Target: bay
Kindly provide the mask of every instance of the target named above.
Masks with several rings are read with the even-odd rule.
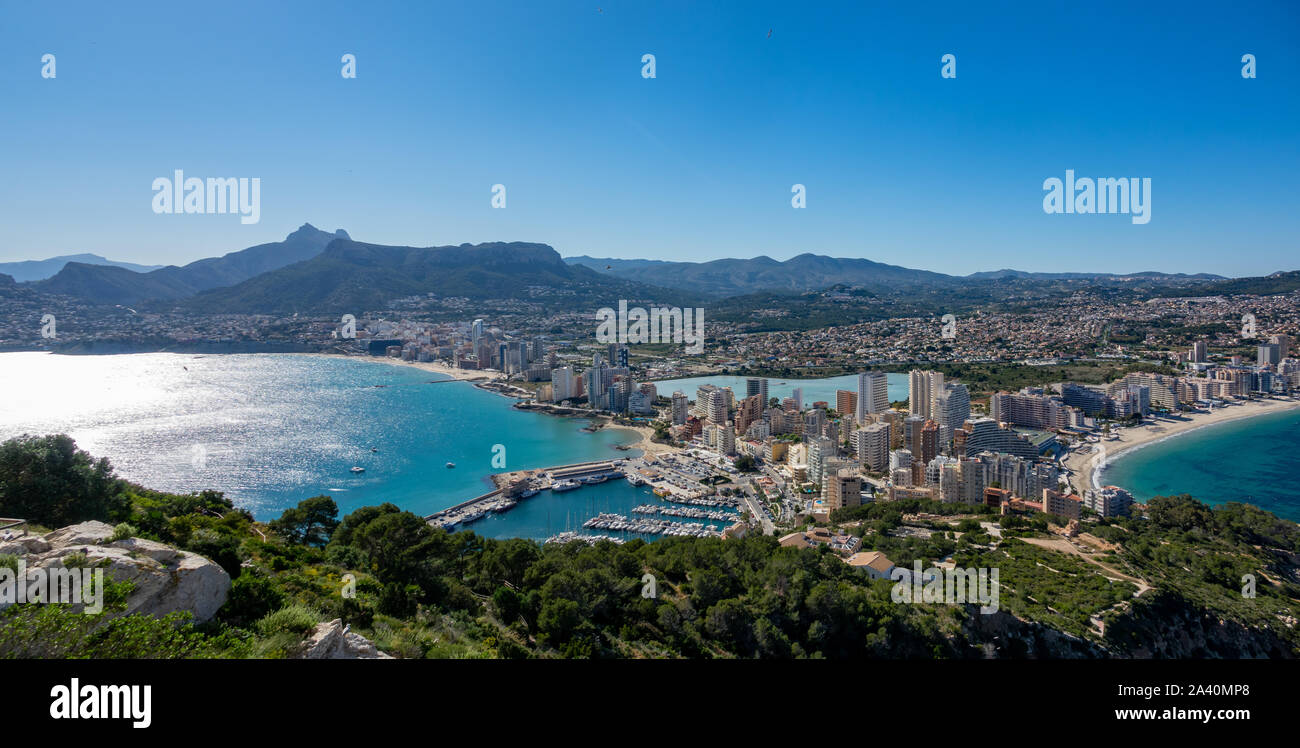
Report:
[[[0,440],[21,434],[68,433],[91,455],[108,458],[121,476],[150,488],[178,493],[217,488],[260,520],[272,519],[302,499],[321,494],[333,496],[344,514],[358,507],[386,502],[425,516],[490,490],[489,473],[638,455],[639,450],[619,451],[613,447],[637,442],[636,432],[609,427],[593,433],[581,431],[590,421],[514,410],[511,399],[413,367],[359,359],[281,354],[203,356],[163,353],[96,356],[65,356],[42,353],[4,353],[0,355]],[[491,464],[498,444],[505,449],[505,468]],[[509,533],[509,528],[494,527],[494,534]]]
[[[1232,501],[1252,504],[1286,519],[1300,522],[1300,486],[1295,477],[1300,464],[1300,412],[1292,410],[1230,421],[1189,431],[1122,454],[1108,465],[1101,475],[1103,484],[1120,486],[1131,492],[1137,501],[1144,502],[1156,496],[1188,494],[1207,504],[1216,505]]]

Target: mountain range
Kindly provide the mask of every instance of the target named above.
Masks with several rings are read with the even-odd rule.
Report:
[[[365,311],[389,308],[396,299],[427,296],[506,300],[554,309],[605,305],[621,299],[671,305],[695,305],[704,300],[759,298],[771,304],[770,294],[803,294],[835,288],[873,297],[947,298],[955,293],[975,303],[1031,291],[1037,295],[1067,292],[1082,285],[1105,284],[1118,289],[1140,287],[1147,293],[1163,295],[1206,295],[1250,289],[1282,294],[1300,285],[1300,273],[1280,273],[1265,279],[1225,279],[1217,275],[1148,272],[1131,274],[1035,273],[1006,269],[958,276],[854,258],[837,258],[806,253],[781,262],[768,257],[690,262],[562,256],[547,244],[521,242],[425,247],[379,245],[355,241],[342,229],[329,233],[306,223],[283,239],[187,264],[151,269],[126,263],[85,262],[55,257],[35,264],[66,261],[51,277],[26,281],[15,275],[19,288],[74,297],[86,302],[205,312],[257,313]],[[31,263],[7,263],[0,268],[31,267]]]
[[[864,259],[840,258],[804,253],[783,262],[762,255],[751,259],[723,259],[704,262],[672,262],[649,260],[627,260],[578,256],[565,258],[566,262],[583,266],[623,279],[658,283],[715,297],[729,297],[763,291],[781,291],[798,293],[843,285],[878,291],[961,286],[968,281],[1007,280],[1098,280],[1199,281],[1220,280],[1222,276],[1207,274],[1190,275],[1149,272],[1120,275],[1104,273],[1033,273],[1007,269],[956,276],[886,264]]]
[[[348,239],[347,233],[341,229],[333,233],[322,231],[309,224],[305,224],[281,241],[262,244],[214,258],[201,259],[183,266],[168,266],[146,272],[132,272],[126,268],[70,262],[52,277],[34,284],[39,291],[71,296],[96,303],[132,305],[151,300],[174,300],[186,298],[208,289],[232,286],[261,274],[317,256],[332,241],[339,238]]]
[[[519,242],[431,247],[387,246],[336,238],[316,257],[258,275],[233,286],[205,291],[183,302],[183,306],[194,311],[221,311],[243,313],[367,311],[386,308],[393,299],[419,296],[533,300],[551,308],[612,304],[621,298],[670,303],[682,294],[601,275],[585,267],[566,264],[554,249],[546,244]]]
[[[121,267],[139,273],[143,273],[158,269],[163,266],[149,266],[111,260],[95,254],[82,253],[80,254],[56,256],[43,260],[32,260],[13,262],[0,262],[0,274],[8,275],[18,282],[23,282],[43,280],[56,274],[69,263],[80,263],[90,265]]]

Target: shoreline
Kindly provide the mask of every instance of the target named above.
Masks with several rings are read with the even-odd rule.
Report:
[[[1187,421],[1173,421],[1161,420],[1154,424],[1111,430],[1119,438],[1112,442],[1103,441],[1085,454],[1073,449],[1062,464],[1071,470],[1069,483],[1072,490],[1081,495],[1084,490],[1096,490],[1101,487],[1101,471],[1121,457],[1132,453],[1144,447],[1216,425],[1271,414],[1283,413],[1300,408],[1300,400],[1267,400],[1243,401],[1206,413],[1187,415]]]
[[[368,361],[375,363],[413,367],[421,370],[448,376],[453,380],[473,383],[477,387],[511,400],[518,400],[516,396],[482,385],[497,382],[505,383],[506,376],[499,371],[476,370],[462,370],[437,362],[417,362],[388,357],[358,356],[336,353],[317,352],[319,353],[291,354]],[[624,454],[633,450],[640,450],[642,456],[649,454],[660,454],[676,451],[672,446],[651,441],[654,433],[654,428],[613,423],[612,417],[607,414],[593,412],[589,414],[559,414],[550,412],[545,408],[530,408],[526,411],[559,418],[582,418],[601,421],[603,429],[610,428],[628,431],[638,435],[637,441],[624,445],[629,448]],[[495,474],[489,474],[489,480]]]
[[[447,376],[456,381],[485,382],[491,382],[504,379],[505,375],[501,372],[482,370],[470,370],[460,369],[437,362],[429,362],[407,361],[401,359],[384,356],[352,355],[339,353],[319,352],[310,353],[293,353],[289,355],[301,355],[315,357],[335,358],[405,366]]]

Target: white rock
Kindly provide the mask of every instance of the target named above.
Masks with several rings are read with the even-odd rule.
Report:
[[[354,633],[344,633],[344,627],[340,618],[324,623],[319,623],[304,642],[303,649],[296,657],[300,659],[394,659],[389,655],[380,651],[366,638]]]
[[[113,542],[108,545],[112,547],[122,548],[130,552],[143,555],[165,564],[176,561],[182,555],[181,551],[162,543],[133,537]]]
[[[114,529],[103,522],[86,522],[49,532],[41,542],[22,544],[29,588],[41,575],[35,570],[65,568],[65,557],[74,554],[85,555],[86,566],[104,570],[105,580],[134,582],[135,588],[127,601],[126,614],[141,613],[160,617],[176,611],[189,611],[197,623],[210,619],[225,602],[231,585],[230,577],[219,565],[197,554],[177,550],[162,543],[132,537],[103,546],[97,543],[112,536]],[[13,541],[4,547],[19,547]]]
[[[58,545],[95,544],[102,540],[106,540],[114,535],[114,528],[106,523],[95,521],[88,521],[55,530],[47,534],[44,539],[52,546]]]
[[[48,551],[51,547],[41,536],[29,535],[21,538],[15,538],[6,542],[0,542],[0,554],[23,556],[32,553],[38,553]]]

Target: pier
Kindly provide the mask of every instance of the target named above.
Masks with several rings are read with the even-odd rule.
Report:
[[[452,532],[457,526],[467,526],[495,512],[505,512],[544,490],[565,491],[630,477],[639,481],[633,485],[655,485],[654,494],[667,505],[645,504],[632,509],[633,514],[642,515],[634,519],[615,514],[601,514],[586,521],[582,527],[589,529],[604,529],[645,534],[704,537],[721,535],[721,531],[703,523],[680,522],[643,515],[657,515],[727,522],[737,521],[738,499],[714,495],[690,485],[683,477],[660,466],[637,468],[637,461],[596,460],[544,468],[516,471],[494,475],[495,489],[425,517],[426,523]],[[563,532],[548,538],[547,542],[567,542],[573,538],[593,542],[601,536]]]
[[[462,523],[469,523],[481,518],[490,512],[504,511],[515,506],[516,501],[505,496],[500,488],[425,517],[426,523],[449,530]]]

